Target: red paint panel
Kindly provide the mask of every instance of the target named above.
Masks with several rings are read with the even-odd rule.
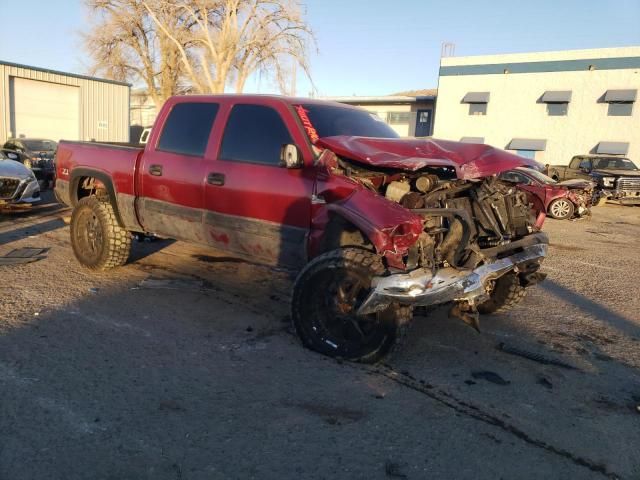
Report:
[[[134,195],[134,176],[135,168],[138,158],[142,153],[144,149],[116,147],[100,144],[72,142],[66,142],[62,141],[58,146],[56,157],[56,175],[63,180],[69,180],[71,172],[77,167],[90,169],[104,173],[113,180],[116,193]]]

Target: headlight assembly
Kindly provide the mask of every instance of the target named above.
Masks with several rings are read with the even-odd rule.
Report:
[[[615,182],[615,177],[603,177],[602,179],[602,183],[604,187],[613,187]]]

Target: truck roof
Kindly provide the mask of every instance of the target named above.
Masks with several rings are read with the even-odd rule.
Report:
[[[315,104],[330,105],[347,108],[359,108],[350,105],[334,101],[317,99],[305,97],[296,97],[272,94],[217,94],[213,95],[182,95],[172,96],[168,101],[176,101],[204,99],[211,100],[217,99],[232,100],[238,100],[254,102],[258,104],[265,100],[276,100],[290,105],[307,104]]]

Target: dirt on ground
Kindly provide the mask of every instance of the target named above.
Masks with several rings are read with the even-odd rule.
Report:
[[[291,330],[288,305],[293,273],[232,259],[217,251],[171,241],[135,242],[130,264],[99,275],[81,268],[74,258],[64,217],[70,212],[46,201],[38,210],[0,215],[0,256],[21,247],[46,248],[40,261],[0,268],[0,480],[42,479],[353,479],[640,478],[640,208],[609,205],[594,208],[592,217],[575,221],[546,220],[545,229],[551,237],[550,254],[543,267],[549,278],[529,290],[524,302],[509,313],[481,318],[481,334],[448,316],[446,306],[418,313],[403,347],[377,366],[367,366],[332,360],[304,349]]]

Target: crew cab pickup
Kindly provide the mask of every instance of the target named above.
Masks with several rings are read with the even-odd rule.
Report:
[[[574,156],[568,166],[549,166],[548,175],[555,180],[560,181],[572,179],[584,179],[593,181],[596,185],[596,191],[594,203],[604,203],[607,199],[616,200],[623,204],[640,204],[640,171],[632,161],[624,157],[600,154],[602,155],[586,155]]]
[[[61,142],[57,153],[56,195],[74,208],[70,225],[71,243],[78,262],[90,269],[101,270],[125,264],[129,256],[132,233],[150,234],[208,245],[231,255],[298,270],[292,294],[292,320],[304,345],[325,355],[366,362],[376,361],[386,353],[411,320],[413,307],[450,303],[452,315],[477,328],[479,315],[508,309],[521,299],[526,288],[545,278],[538,270],[547,253],[548,237],[540,231],[546,211],[539,197],[497,177],[500,172],[528,165],[527,159],[488,146],[427,139],[401,139],[389,126],[365,110],[337,103],[275,96],[227,95],[173,97],[163,106],[144,149],[91,143]]]

